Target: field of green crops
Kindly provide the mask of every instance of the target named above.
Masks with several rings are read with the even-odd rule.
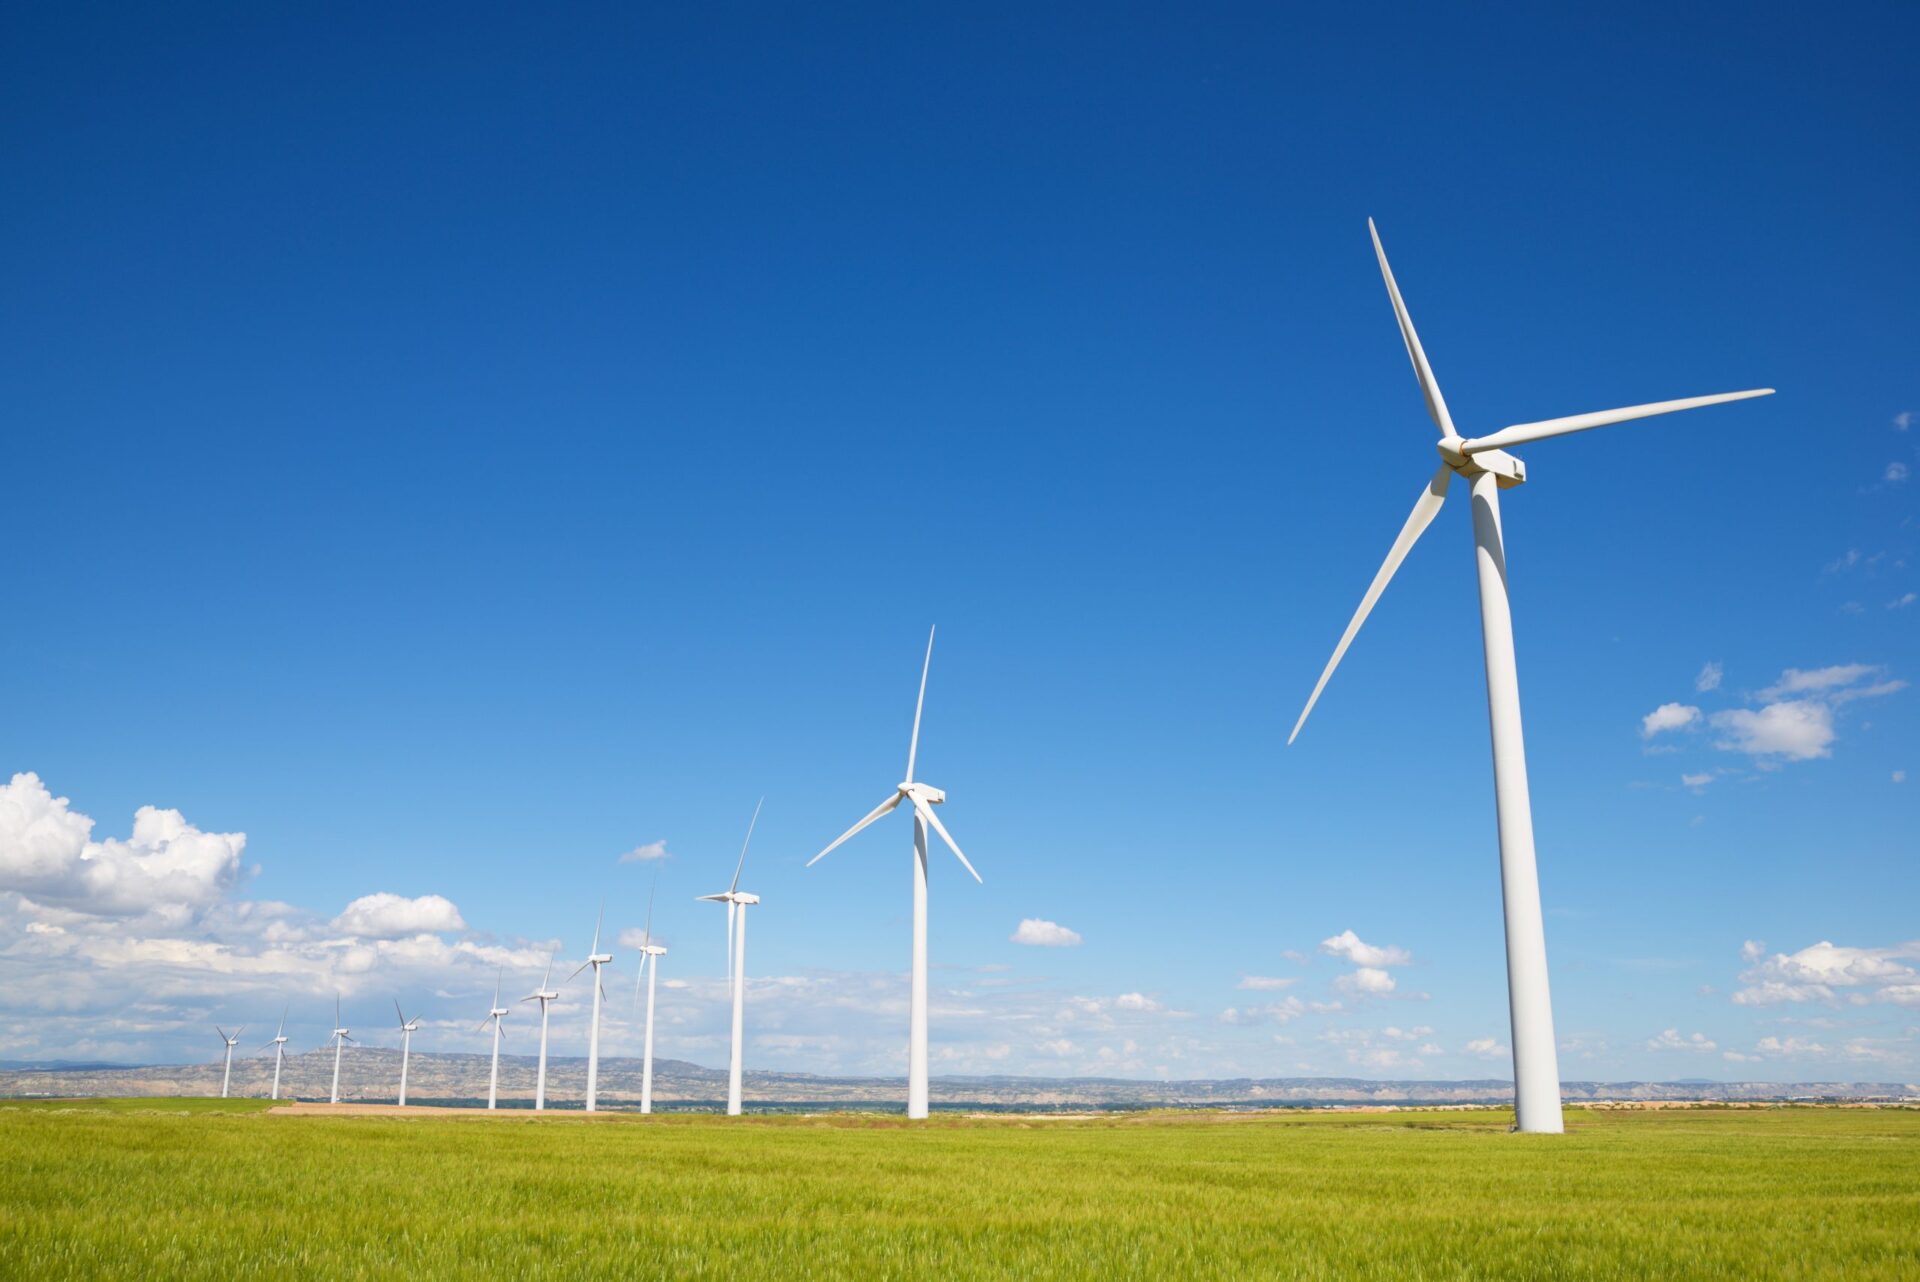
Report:
[[[1566,1137],[1515,1137],[1499,1113],[1147,1115],[1069,1120],[941,1118],[916,1126],[873,1116],[778,1117],[328,1117],[272,1115],[257,1101],[0,1102],[0,1278],[496,1277],[781,1278],[1730,1278],[1920,1279],[1920,1112],[1824,1109],[1571,1113]]]

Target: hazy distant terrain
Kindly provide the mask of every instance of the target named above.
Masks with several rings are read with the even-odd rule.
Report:
[[[1349,1103],[1508,1103],[1513,1096],[1510,1081],[1383,1081],[1332,1077],[1163,1081],[1094,1078],[936,1077],[930,1084],[935,1105],[1029,1109],[1176,1106],[1277,1106]],[[0,1096],[213,1096],[220,1090],[221,1065],[213,1064],[124,1067],[14,1067],[0,1073]],[[1877,1082],[1565,1082],[1568,1102],[1603,1100],[1899,1099],[1920,1097],[1920,1084]],[[905,1079],[839,1077],[748,1071],[744,1091],[748,1104],[891,1108],[905,1100]],[[409,1099],[419,1103],[472,1100],[486,1095],[489,1056],[414,1053],[409,1068]],[[391,1103],[397,1090],[400,1053],[384,1049],[349,1049],[341,1063],[341,1099]],[[655,1100],[663,1105],[699,1106],[716,1103],[725,1096],[725,1071],[676,1060],[655,1060]],[[329,1050],[287,1056],[281,1095],[306,1099],[328,1098],[333,1059]],[[642,1063],[637,1058],[606,1058],[600,1065],[600,1101],[609,1108],[638,1105]],[[585,1058],[550,1058],[548,1098],[557,1107],[577,1106],[585,1087]],[[501,1095],[504,1100],[531,1102],[538,1061],[532,1056],[501,1056]],[[265,1097],[271,1087],[272,1057],[249,1057],[233,1062],[233,1095]]]

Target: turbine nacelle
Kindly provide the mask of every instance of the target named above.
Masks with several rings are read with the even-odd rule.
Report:
[[[907,781],[898,785],[898,791],[911,800],[915,799],[933,805],[943,804],[947,798],[944,790],[922,783]]]

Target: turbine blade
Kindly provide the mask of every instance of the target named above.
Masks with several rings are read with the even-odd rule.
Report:
[[[964,855],[933,811],[931,806],[916,799],[914,806],[915,810],[942,839],[977,882],[984,884],[978,873]]]
[[[650,890],[648,906],[644,929],[642,950],[644,955],[645,948],[650,944],[651,915],[657,890],[657,884],[659,872],[657,866]]]
[[[396,999],[394,1002],[400,1027],[404,1029],[406,1025],[406,1019]]]
[[[923,663],[923,671],[917,700],[910,745],[909,758],[905,780],[909,782],[913,782],[917,751],[917,742],[920,729],[925,692],[936,625],[930,628],[928,645]]]
[[[573,978],[575,978],[591,964],[591,962],[583,962],[581,966],[572,973],[565,982],[570,983]]]
[[[598,954],[598,938],[604,918],[604,899],[597,919],[592,943],[590,947],[590,957]]]
[[[896,791],[859,821],[808,862],[809,867],[881,817],[890,812],[898,806],[904,794]]]
[[[228,1037],[221,1026],[216,1025],[216,1030],[223,1042],[227,1042],[231,1040]]]
[[[1443,439],[1456,434],[1444,399],[1427,359],[1390,267],[1376,227],[1370,217],[1369,229],[1384,278],[1408,354],[1412,363],[1430,416],[1440,430]]]
[[[286,1017],[290,1010],[290,1003],[283,1009],[283,1016],[276,1033],[276,1038],[284,1033],[284,1026]]]
[[[1509,426],[1486,436],[1466,441],[1460,449],[1467,454],[1508,447],[1622,422],[1717,404],[1774,394],[1774,389],[1763,388],[1666,401]]]
[[[757,804],[746,835],[729,892],[737,891],[738,884],[743,867],[744,861],[754,828],[757,824],[757,818],[764,803],[764,796]]]
[[[1314,688],[1288,740],[1289,745],[1294,741],[1337,665],[1381,594],[1412,547],[1432,521],[1444,502],[1452,470],[1444,463],[1430,480],[1400,532],[1347,627]]]
[[[502,965],[497,973],[496,982],[496,990],[492,1005],[496,1010],[499,1005],[499,995],[503,978],[504,965]]]
[[[549,963],[539,991],[549,991],[549,983],[552,969],[554,962],[554,954],[550,954]]]
[[[637,1006],[649,958],[649,954],[643,950],[636,975],[636,983],[634,991],[634,1001]]]
[[[480,1023],[477,1027],[476,1032],[485,1031],[488,1025],[493,1018],[491,1014]]]

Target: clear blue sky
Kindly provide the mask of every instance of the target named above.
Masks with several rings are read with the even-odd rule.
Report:
[[[654,867],[669,954],[662,1054],[720,1063],[722,915],[691,897],[722,888],[756,798],[750,1067],[903,1071],[909,824],[895,817],[804,873],[801,864],[898,780],[925,628],[939,623],[921,762],[984,886],[942,855],[933,870],[936,1071],[1505,1077],[1506,1010],[1486,718],[1465,504],[1452,504],[1394,582],[1294,748],[1284,733],[1436,459],[1364,227],[1378,225],[1462,429],[1766,384],[1778,397],[1534,445],[1505,509],[1557,1017],[1566,1077],[1900,1078],[1920,1074],[1916,752],[1917,571],[1914,307],[1920,288],[1911,5],[1690,16],[1662,6],[1599,15],[1094,11],[534,13],[502,8],[79,12],[14,6],[0,23],[0,359],[8,600],[0,630],[0,782],[23,771],[124,843],[138,807],[176,808],[199,833],[247,835],[241,859],[108,847],[29,828],[36,785],[0,805],[0,1056],[213,1057],[209,1019],[265,1021],[290,997],[303,1042],[319,1039],[336,985],[369,1025],[396,991],[429,1012],[432,1049],[475,1049],[495,961],[527,989],[551,940],[577,959],[603,895],[612,930],[638,926]],[[444,896],[464,926],[407,938],[414,903],[383,927],[346,906],[366,895]],[[1344,931],[1394,959],[1388,996],[1357,992]],[[1029,917],[1077,932],[1073,948],[1014,944]],[[1669,702],[1687,724],[1647,736],[1641,719]],[[666,860],[617,862],[659,840]]]

